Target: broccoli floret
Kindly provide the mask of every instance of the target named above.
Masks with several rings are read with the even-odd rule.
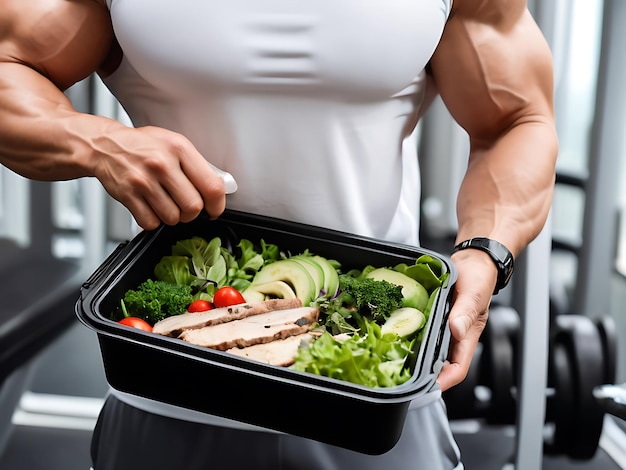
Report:
[[[163,319],[167,316],[180,314],[184,313],[193,299],[191,292],[191,287],[187,285],[177,285],[162,281],[148,279],[141,284],[136,290],[129,290],[125,293],[123,301],[126,309],[130,315],[140,317],[146,320],[148,323],[153,324]]]
[[[344,302],[351,302],[346,296],[352,297],[354,307],[363,314],[368,315],[375,321],[382,321],[388,317],[393,311],[401,307],[403,298],[401,287],[386,281],[360,277],[356,278],[350,275],[344,274],[339,276],[339,286]]]
[[[357,272],[353,274],[339,274],[339,293],[333,298],[319,298],[317,304],[324,319],[323,326],[334,335],[342,333],[354,333],[363,328],[363,321],[365,317],[379,324],[383,323],[393,311],[402,306],[403,296],[401,287],[383,280],[378,280],[364,277]]]

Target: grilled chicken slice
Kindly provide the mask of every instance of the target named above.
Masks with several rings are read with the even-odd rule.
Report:
[[[215,325],[269,312],[274,311],[302,307],[302,302],[296,298],[294,299],[272,299],[252,304],[246,303],[228,307],[218,308],[202,312],[186,313],[179,315],[170,316],[156,323],[153,327],[153,332],[159,334],[167,336],[177,337],[185,330],[202,328],[208,326]]]
[[[242,319],[196,329],[186,329],[180,334],[179,338],[196,345],[225,351],[234,347],[242,348],[258,344],[262,344],[305,333],[310,330],[317,321],[319,316],[319,309],[312,307],[301,307],[291,309],[274,311],[246,317]]]
[[[271,365],[286,367],[292,365],[295,361],[298,349],[302,344],[311,342],[317,336],[311,332],[293,336],[284,339],[273,341],[268,343],[258,344],[242,348],[232,348],[227,350],[229,353]]]

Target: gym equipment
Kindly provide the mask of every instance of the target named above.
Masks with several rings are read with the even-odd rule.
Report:
[[[556,316],[552,344],[553,350],[550,357],[548,385],[553,387],[555,394],[548,400],[547,417],[554,422],[554,432],[552,440],[546,447],[553,452],[562,453],[574,459],[585,460],[592,458],[597,449],[603,425],[604,411],[597,402],[593,394],[594,388],[606,382],[607,376],[607,365],[615,358],[605,358],[605,346],[598,328],[593,320],[586,316],[565,314]]]
[[[607,412],[626,421],[626,383],[618,385],[613,385],[609,384],[594,388],[594,396],[602,408]]]
[[[614,319],[610,316],[604,315],[595,319],[596,326],[600,335],[603,347],[603,353],[605,369],[605,384],[614,384],[616,380],[617,360],[617,336],[617,328]]]
[[[590,460],[597,450],[604,420],[605,410],[596,397],[600,386],[614,383],[617,357],[617,344],[616,329],[612,318],[608,316],[592,317],[574,314],[557,314],[552,317],[549,350],[548,385],[546,392],[546,410],[545,423],[548,431],[543,451],[553,455],[564,455],[575,460]],[[516,424],[516,418],[520,317],[513,308],[494,305],[490,311],[489,319],[466,380],[460,385],[444,393],[451,419],[482,418],[489,424]],[[477,392],[482,389],[489,391],[486,398],[479,398]]]

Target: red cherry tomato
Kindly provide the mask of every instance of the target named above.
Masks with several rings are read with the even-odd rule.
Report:
[[[213,302],[214,306],[219,308],[224,307],[245,303],[245,300],[242,294],[234,288],[230,286],[225,286],[220,288],[216,291],[214,295]]]
[[[187,310],[189,312],[202,312],[210,310],[213,308],[210,302],[206,300],[201,299],[197,299],[192,302],[189,306]]]
[[[117,323],[135,328],[137,328],[148,332],[152,332],[152,326],[144,320],[140,318],[136,317],[126,317],[121,320]]]

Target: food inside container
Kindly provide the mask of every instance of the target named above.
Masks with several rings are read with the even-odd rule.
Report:
[[[445,257],[425,249],[385,242],[291,222],[227,210],[217,221],[202,217],[192,222],[142,233],[116,250],[84,285],[76,309],[79,319],[98,333],[107,379],[114,388],[133,394],[371,454],[384,453],[397,443],[410,401],[436,388],[436,376],[447,352],[448,336],[447,319],[451,290],[455,280],[455,269]],[[132,317],[148,323],[150,331],[119,323]],[[169,300],[162,303],[148,297],[165,293]],[[337,414],[351,417],[337,425]]]
[[[416,347],[419,342],[435,296],[449,274],[442,270],[441,262],[428,255],[422,255],[411,263],[380,266],[365,265],[361,269],[343,270],[340,262],[315,253],[310,249],[293,253],[263,239],[240,239],[236,242],[216,236],[209,238],[196,235],[175,241],[170,250],[154,264],[152,275],[135,288],[126,290],[118,308],[110,315],[113,321],[143,320],[152,326],[152,333],[168,336],[195,345],[228,352],[248,359],[375,387],[388,387],[402,384],[411,378]]]

